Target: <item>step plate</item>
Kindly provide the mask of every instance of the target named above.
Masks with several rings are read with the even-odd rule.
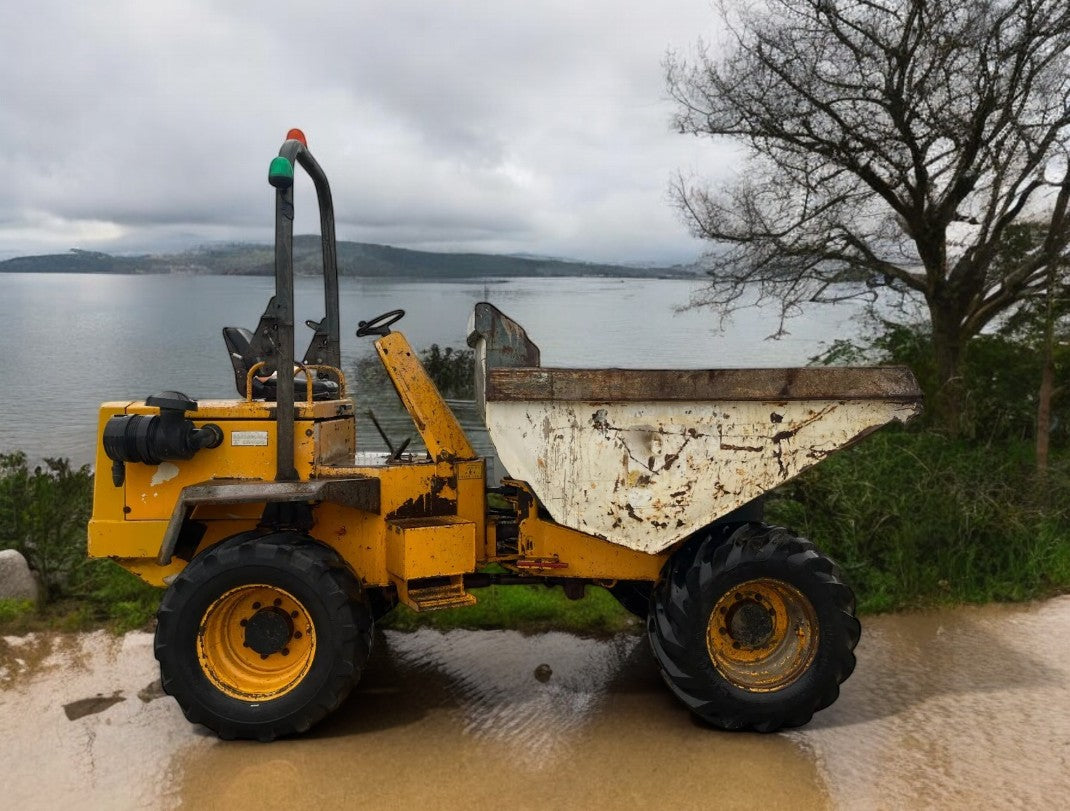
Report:
[[[477,602],[475,596],[465,591],[462,583],[452,583],[447,585],[409,589],[400,584],[399,589],[399,597],[402,602],[417,612],[423,612],[472,605]]]

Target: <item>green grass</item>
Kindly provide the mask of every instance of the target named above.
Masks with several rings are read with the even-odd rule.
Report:
[[[33,602],[29,600],[9,599],[0,599],[0,627],[5,627],[20,621],[27,615],[35,612],[35,606]]]
[[[117,633],[151,627],[163,591],[146,584],[110,560],[90,560],[83,571],[77,589],[38,606],[28,601],[0,600],[0,633],[20,634],[37,631],[53,630],[75,632],[105,628]]]
[[[560,587],[550,588],[540,585],[491,586],[473,591],[479,602],[473,606],[419,614],[404,606],[398,607],[378,623],[378,627],[402,631],[430,628],[444,631],[454,629],[509,629],[532,633],[556,630],[584,636],[606,636],[622,633],[640,633],[644,627],[640,621],[622,608],[604,588],[588,586],[583,600],[573,601],[565,597]],[[25,601],[0,601],[0,633],[22,634],[34,631],[53,630],[73,632],[105,628],[117,633],[151,627],[163,591],[145,584],[110,561],[101,561],[96,589],[84,597],[62,599],[38,608]]]
[[[379,623],[380,627],[404,631],[426,628],[442,630],[459,629],[510,629],[533,633],[554,630],[593,636],[604,636],[619,633],[634,633],[642,630],[642,623],[621,607],[605,589],[588,585],[584,599],[572,601],[565,597],[560,587],[549,588],[541,585],[490,586],[472,591],[479,601],[473,606],[418,614],[404,606],[398,606]]]
[[[161,589],[148,585],[110,560],[95,560],[91,577],[87,578],[84,600],[96,618],[103,621],[107,626],[119,633],[149,626],[153,622],[158,605],[163,593]]]

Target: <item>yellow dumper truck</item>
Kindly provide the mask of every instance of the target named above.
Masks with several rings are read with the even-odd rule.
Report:
[[[859,631],[853,596],[834,563],[807,540],[761,522],[761,495],[892,419],[906,421],[920,410],[920,392],[907,368],[648,370],[547,368],[525,330],[489,303],[476,304],[467,339],[476,356],[476,396],[507,478],[488,488],[486,460],[478,455],[402,333],[390,329],[405,313],[397,310],[360,322],[356,336],[372,338],[381,363],[422,439],[425,451],[357,455],[355,404],[341,365],[334,216],[329,184],[300,131],[293,130],[268,168],[276,200],[275,290],[256,329],[226,328],[223,336],[234,370],[238,399],[195,401],[176,391],[101,406],[89,550],[164,588],[154,644],[164,687],[190,719],[226,738],[269,739],[303,732],[339,706],[359,679],[371,648],[373,623],[399,602],[419,612],[474,604],[479,587],[539,582],[560,586],[575,599],[591,584],[608,588],[627,609],[644,618],[653,652],[668,686],[695,714],[718,728],[768,731],[801,724],[837,698],[840,683],[851,674]],[[293,283],[293,180],[298,165],[312,178],[320,205],[325,311],[301,360],[295,358]]]

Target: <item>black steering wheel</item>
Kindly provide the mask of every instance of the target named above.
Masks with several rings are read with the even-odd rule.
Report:
[[[404,309],[397,309],[382,314],[373,318],[368,321],[360,321],[356,333],[356,337],[364,337],[370,335],[376,335],[385,336],[391,333],[389,327],[406,315]]]

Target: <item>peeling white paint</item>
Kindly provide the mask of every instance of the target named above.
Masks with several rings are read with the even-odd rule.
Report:
[[[169,462],[164,462],[158,466],[150,481],[150,486],[155,487],[173,479],[178,476],[180,471],[177,466]]]
[[[876,400],[594,403],[551,401],[493,401],[484,403],[487,426],[500,458],[512,477],[528,482],[556,522],[638,551],[656,553],[802,472],[849,442],[892,420],[906,421],[920,411],[920,405]]]

